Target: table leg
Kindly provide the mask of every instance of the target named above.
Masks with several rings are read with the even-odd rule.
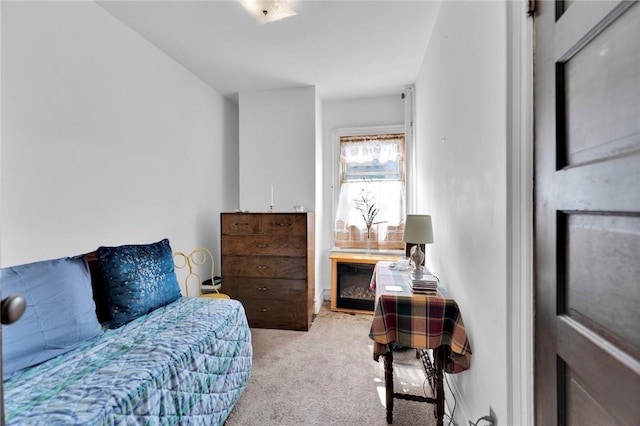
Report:
[[[437,426],[443,426],[444,422],[444,410],[445,398],[443,382],[444,376],[444,368],[449,352],[449,346],[442,345],[433,350],[434,358],[434,367],[435,381],[434,398],[416,395],[400,393],[394,394],[393,377],[393,351],[391,350],[384,355],[384,368],[385,382],[386,404],[386,419],[388,424],[393,424],[393,417],[394,399],[395,397],[408,400],[431,403],[435,405],[436,422]]]
[[[386,420],[388,424],[392,424],[393,420],[394,389],[393,384],[393,351],[391,350],[384,355],[385,386],[386,400]]]
[[[448,347],[442,345],[434,350],[434,356],[436,380],[436,387],[435,391],[436,403],[436,414],[437,426],[443,426],[444,408],[445,396],[443,382],[443,373],[444,367],[448,353]]]

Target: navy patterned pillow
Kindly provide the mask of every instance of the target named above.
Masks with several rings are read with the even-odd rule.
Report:
[[[104,276],[107,289],[111,317],[110,328],[117,328],[139,317],[176,300],[181,296],[180,289],[175,272],[171,247],[167,238],[156,243],[140,245],[126,245],[115,247],[101,247],[96,250],[96,255]]]

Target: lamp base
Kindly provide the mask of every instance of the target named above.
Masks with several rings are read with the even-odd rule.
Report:
[[[414,271],[417,273],[423,273],[424,269],[422,266],[425,256],[421,249],[419,243],[411,248],[410,254],[410,258],[413,263],[414,267]]]

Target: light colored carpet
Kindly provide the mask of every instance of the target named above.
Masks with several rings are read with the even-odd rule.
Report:
[[[309,425],[386,425],[383,359],[376,363],[372,356],[372,342],[368,336],[372,315],[353,315],[329,312],[325,305],[308,332],[262,329],[252,329],[252,340],[254,353],[252,375],[246,388],[227,420],[224,426],[253,425]],[[425,381],[425,374],[412,349],[394,353],[394,378],[395,390],[421,395],[430,394],[430,387]],[[396,399],[394,403],[394,426],[435,425],[434,405],[430,404]]]

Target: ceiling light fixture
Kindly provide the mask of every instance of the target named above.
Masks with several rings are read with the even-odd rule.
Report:
[[[247,12],[260,24],[264,24],[272,22],[296,15],[296,13],[286,0],[239,0]]]

